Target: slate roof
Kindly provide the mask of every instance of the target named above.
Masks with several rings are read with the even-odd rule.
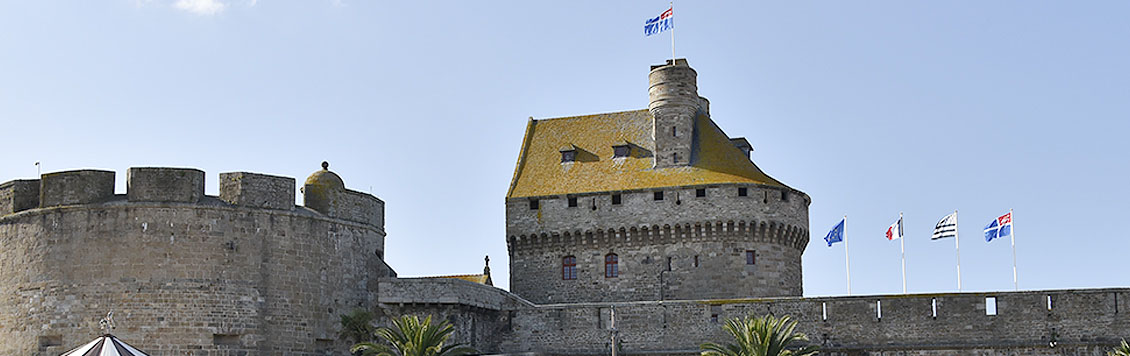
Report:
[[[516,198],[699,185],[734,183],[748,183],[788,187],[764,173],[739,149],[732,144],[729,137],[708,117],[701,115],[696,119],[695,151],[691,153],[693,162],[689,167],[653,168],[654,140],[652,136],[653,119],[649,110],[640,110],[529,121],[507,199]],[[624,158],[613,158],[613,145],[622,144],[626,140],[632,147],[631,156]],[[577,147],[576,160],[571,163],[562,163],[560,150],[571,145]]]

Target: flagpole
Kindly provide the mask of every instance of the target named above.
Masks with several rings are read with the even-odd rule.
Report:
[[[907,294],[906,274],[905,257],[905,236],[902,236],[903,222],[903,214],[904,213],[900,212],[899,225],[900,242],[902,259],[902,281],[903,293]]]
[[[1013,261],[1014,290],[1018,291],[1017,265],[1016,262],[1015,237],[1015,222],[1013,212],[1012,208],[1009,213],[1011,228],[1010,234],[1012,247]]]
[[[672,66],[674,66],[676,57],[675,54],[675,42],[674,31],[675,33],[673,22],[673,0],[671,0],[670,3],[670,7],[672,11],[672,17],[671,36],[672,58]]]
[[[842,232],[843,233],[843,237],[845,244],[845,259],[847,275],[848,293],[849,297],[851,294],[850,265],[850,259],[848,251],[848,246],[849,244],[846,233],[846,224],[847,216],[845,213],[843,222],[844,224],[844,228]]]
[[[954,217],[955,222],[954,227],[955,241],[955,245],[957,257],[957,266],[958,288],[959,293],[962,289],[961,277],[960,264],[960,251],[959,244],[958,221],[958,217],[957,210],[955,210]]]

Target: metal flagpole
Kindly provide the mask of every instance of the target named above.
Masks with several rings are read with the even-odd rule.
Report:
[[[845,259],[847,275],[848,294],[850,297],[851,293],[850,267],[850,259],[848,251],[848,246],[849,244],[846,233],[846,220],[848,216],[844,215],[844,228],[842,232],[843,234],[843,239],[845,243]]]
[[[902,258],[902,281],[903,293],[907,295],[906,277],[905,254],[905,236],[901,236],[903,231],[903,214],[904,213],[900,212],[899,226],[900,242]]]
[[[1010,229],[1010,234],[1012,246],[1013,262],[1014,290],[1018,291],[1017,267],[1016,262],[1015,239],[1015,222],[1013,212],[1010,208],[1009,218],[1010,216],[1010,223],[1012,226]]]
[[[615,324],[616,319],[615,316],[615,306],[611,304],[610,309],[611,349],[611,356],[617,356],[617,337],[618,331]]]
[[[670,8],[672,11],[672,15],[671,13],[672,18],[671,21],[672,25],[671,30],[671,36],[672,56],[672,66],[674,66],[676,57],[675,54],[675,40],[674,35],[675,29],[674,31],[673,16],[673,0],[671,0],[670,3]]]
[[[960,252],[959,243],[958,220],[958,213],[956,209],[954,214],[955,220],[955,224],[954,228],[955,238],[955,245],[957,257],[957,266],[958,288],[959,293],[962,289],[961,277],[960,264]]]

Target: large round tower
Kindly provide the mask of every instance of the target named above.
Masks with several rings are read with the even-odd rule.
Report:
[[[752,149],[744,138],[730,138],[710,119],[706,100],[697,95],[696,73],[683,59],[652,68],[649,77],[649,109],[643,110],[530,121],[506,203],[507,227],[512,292],[537,303],[586,302],[797,296],[802,294],[801,255],[808,243],[808,196],[766,175],[748,158]]]

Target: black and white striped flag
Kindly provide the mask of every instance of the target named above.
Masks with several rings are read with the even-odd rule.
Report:
[[[957,234],[957,211],[944,217],[937,223],[931,239],[934,240],[951,237],[955,237]]]
[[[123,342],[111,335],[107,334],[92,341],[84,345],[63,354],[62,356],[147,356],[147,354]]]

